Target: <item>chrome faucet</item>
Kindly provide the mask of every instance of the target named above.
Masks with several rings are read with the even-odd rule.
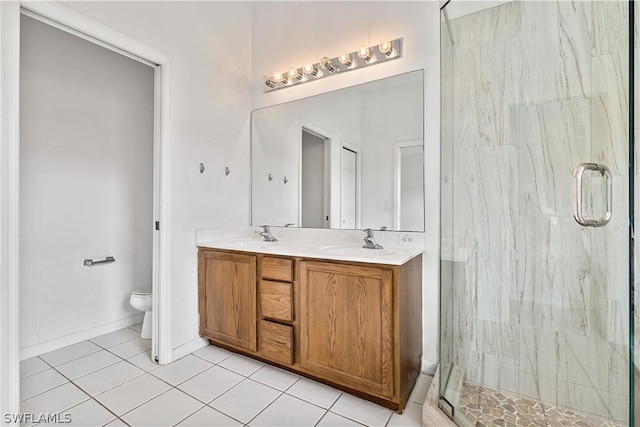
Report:
[[[279,240],[278,239],[274,237],[271,233],[270,227],[267,225],[263,225],[259,226],[259,227],[263,228],[263,232],[258,233],[264,238],[264,241],[271,242],[276,242]]]
[[[365,244],[364,243],[363,248],[374,249],[383,249],[383,246],[374,241],[374,233],[372,229],[368,228],[364,230],[365,234],[364,240]]]

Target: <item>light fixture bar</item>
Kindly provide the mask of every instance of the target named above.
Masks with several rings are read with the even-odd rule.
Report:
[[[269,77],[264,77],[263,86],[265,92],[268,92],[318,80],[330,76],[374,65],[392,60],[397,59],[402,57],[402,37],[394,40],[384,41],[377,45],[368,47],[364,46],[350,53],[344,53],[333,58],[323,57],[319,62],[313,63],[308,63],[298,68],[292,67],[288,71],[278,72]]]

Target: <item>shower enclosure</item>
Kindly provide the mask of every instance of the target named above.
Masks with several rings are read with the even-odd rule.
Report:
[[[639,315],[633,311],[634,263],[633,246],[634,202],[633,95],[633,1],[513,1],[486,8],[487,2],[452,1],[441,8],[441,115],[441,298],[440,403],[458,425],[634,425],[634,400],[638,401],[638,343],[633,334]]]

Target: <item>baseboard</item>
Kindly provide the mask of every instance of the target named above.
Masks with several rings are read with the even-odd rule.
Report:
[[[200,337],[197,338],[178,347],[173,350],[173,359],[174,361],[210,344],[207,339]]]
[[[134,325],[142,321],[144,313],[140,313],[126,318],[75,333],[41,343],[26,347],[20,349],[20,361],[24,360],[80,342],[105,334]]]
[[[436,371],[438,367],[438,362],[431,362],[424,359],[422,359],[421,368],[421,372],[431,376],[434,376]]]

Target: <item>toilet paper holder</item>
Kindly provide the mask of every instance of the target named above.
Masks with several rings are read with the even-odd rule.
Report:
[[[98,264],[111,263],[115,262],[115,258],[112,256],[107,256],[106,258],[102,260],[98,260],[94,261],[93,259],[85,259],[83,263],[84,266],[90,266],[88,267]]]

